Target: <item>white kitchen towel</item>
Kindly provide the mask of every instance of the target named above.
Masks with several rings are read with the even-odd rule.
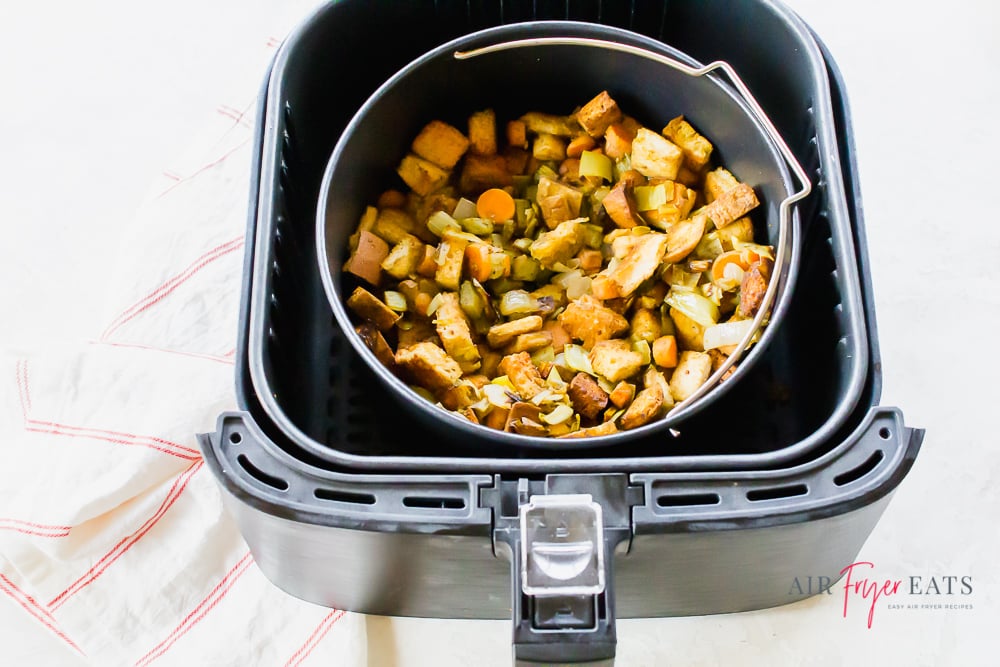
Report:
[[[105,328],[58,344],[0,352],[0,527],[0,592],[78,656],[80,665],[361,665],[367,663],[364,618],[298,600],[279,590],[260,573],[233,520],[224,512],[218,485],[202,461],[194,434],[214,430],[217,414],[235,408],[234,363],[251,160],[258,89],[268,62],[286,33],[304,14],[285,10],[285,22],[259,43],[260,54],[233,76],[233,89],[207,120],[202,136],[188,138],[191,148],[163,172],[121,243],[120,259],[102,299],[93,306],[107,311]]]

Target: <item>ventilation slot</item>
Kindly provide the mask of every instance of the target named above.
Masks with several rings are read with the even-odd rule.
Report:
[[[713,493],[704,493],[700,494],[688,494],[662,495],[657,498],[657,505],[661,507],[682,507],[706,505],[716,505],[720,503],[720,495]]]
[[[760,501],[777,499],[804,495],[809,491],[805,484],[797,484],[781,487],[777,487],[762,489],[758,489],[747,492],[746,496],[749,501]]]
[[[408,496],[403,499],[403,505],[407,507],[417,508],[438,509],[465,509],[465,500],[461,498],[434,497],[426,496]]]
[[[877,450],[862,464],[852,469],[842,473],[834,477],[834,484],[838,486],[843,486],[851,483],[863,477],[873,471],[883,459],[884,455],[881,450]]]
[[[289,484],[284,480],[266,473],[254,466],[246,456],[242,454],[237,457],[237,461],[240,465],[248,474],[262,483],[278,490],[284,491],[289,488]]]
[[[355,493],[335,490],[322,488],[317,488],[314,492],[315,497],[319,499],[338,502],[357,504],[372,505],[377,501],[374,495],[366,493]]]

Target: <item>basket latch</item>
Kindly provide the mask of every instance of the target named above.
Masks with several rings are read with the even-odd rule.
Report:
[[[495,526],[496,547],[511,559],[514,664],[523,666],[572,664],[613,665],[616,646],[612,569],[614,549],[631,536],[624,481],[596,474],[581,485],[568,484],[570,476],[550,476],[544,485],[518,479],[516,489],[505,488],[507,511]],[[607,491],[618,498],[609,500]],[[577,489],[580,493],[559,493]]]

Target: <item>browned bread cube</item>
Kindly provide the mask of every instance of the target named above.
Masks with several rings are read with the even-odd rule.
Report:
[[[412,142],[411,149],[417,155],[446,170],[452,169],[466,152],[470,144],[469,140],[458,128],[439,120],[433,120],[424,126]]]
[[[422,341],[407,347],[398,349],[395,356],[396,363],[410,378],[414,383],[433,391],[447,389],[456,383],[463,376],[459,363],[452,358],[440,347],[430,342]]]
[[[600,301],[586,295],[570,303],[558,317],[564,329],[575,339],[580,340],[584,348],[591,349],[597,341],[610,339],[627,331],[629,324],[627,319],[622,315],[602,305]]]
[[[576,114],[577,121],[590,136],[597,137],[604,135],[609,126],[622,120],[623,114],[617,103],[606,90],[600,93],[580,108]]]

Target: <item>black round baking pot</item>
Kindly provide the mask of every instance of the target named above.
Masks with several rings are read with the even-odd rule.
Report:
[[[335,318],[357,353],[407,410],[420,417],[425,424],[475,448],[525,448],[559,450],[605,446],[662,431],[665,438],[689,416],[706,409],[749,370],[765,352],[786,311],[798,269],[800,229],[794,203],[808,194],[810,184],[794,158],[738,77],[726,63],[701,64],[665,44],[624,30],[581,22],[543,21],[507,25],[475,32],[445,44],[414,60],[379,87],[358,111],[340,137],[325,169],[317,210],[317,237],[320,274]],[[492,107],[498,118],[515,118],[530,110],[565,114],[606,89],[624,111],[652,129],[681,114],[713,143],[713,163],[721,164],[754,189],[761,204],[752,212],[757,242],[775,247],[775,262],[764,303],[756,317],[759,338],[742,356],[734,352],[695,394],[659,418],[643,426],[607,435],[579,438],[550,438],[507,432],[476,424],[421,397],[381,362],[356,332],[357,319],[344,303],[357,283],[342,270],[348,255],[348,241],[366,208],[388,187],[404,188],[395,171],[420,129],[433,118],[464,127],[471,112]]]

